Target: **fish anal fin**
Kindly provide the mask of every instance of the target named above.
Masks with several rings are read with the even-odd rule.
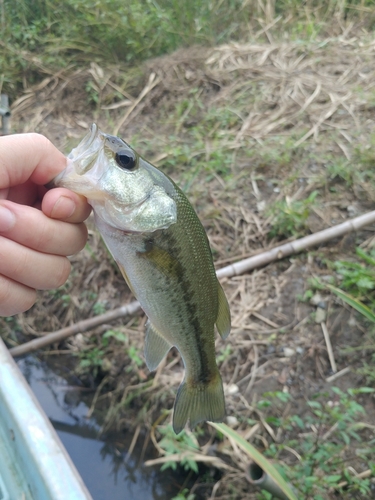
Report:
[[[216,326],[219,333],[222,339],[225,339],[229,335],[231,327],[231,321],[229,305],[223,289],[220,283],[218,281],[218,315],[216,321]]]
[[[146,325],[145,350],[145,357],[147,366],[151,372],[155,370],[171,348],[173,346],[161,336],[153,326],[149,320]]]
[[[190,427],[193,428],[200,422],[205,421],[222,422],[225,416],[225,404],[222,380],[218,371],[217,374],[211,382],[207,384],[200,383],[192,384],[184,380],[180,386],[175,401],[173,417],[173,428],[175,433],[178,434],[183,430],[188,420],[190,420]]]

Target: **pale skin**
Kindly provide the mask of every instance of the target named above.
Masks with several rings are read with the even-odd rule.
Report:
[[[70,274],[70,263],[67,257],[80,251],[85,245],[87,238],[87,231],[83,222],[89,215],[91,208],[87,203],[86,199],[64,188],[57,188],[48,191],[44,186],[66,167],[66,157],[43,135],[31,133],[0,137],[0,316],[10,316],[27,310],[35,303],[37,290],[54,289],[64,284]]]

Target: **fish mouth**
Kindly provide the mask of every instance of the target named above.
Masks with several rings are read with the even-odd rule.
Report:
[[[99,129],[98,128],[95,122],[91,126],[89,131],[81,141],[77,147],[77,148],[74,149],[79,149],[86,150],[91,146],[97,135]]]
[[[78,175],[82,175],[92,168],[99,151],[103,148],[105,136],[99,129],[97,125],[94,123],[90,126],[90,130],[78,145],[76,148],[74,148],[68,156],[68,159],[73,161],[75,166],[75,170]]]
[[[97,193],[95,186],[88,178],[84,178],[84,174],[94,167],[99,151],[103,148],[105,136],[99,129],[97,125],[93,123],[90,128],[90,130],[76,147],[71,151],[67,157],[67,167],[55,177],[47,186],[49,188],[60,187],[64,187],[84,196],[94,198],[101,198],[103,193]]]

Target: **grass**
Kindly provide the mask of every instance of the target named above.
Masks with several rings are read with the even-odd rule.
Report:
[[[202,0],[195,0],[183,5],[176,1],[158,0],[147,0],[124,2],[120,0],[104,0],[99,3],[91,0],[35,0],[4,0],[2,4],[0,30],[1,49],[0,64],[4,72],[3,91],[13,95],[19,88],[22,78],[26,78],[29,84],[38,80],[38,74],[73,65],[77,66],[95,61],[122,65],[170,52],[181,46],[189,46],[195,43],[211,44],[223,40],[228,40],[238,30],[242,16],[242,1],[236,0],[209,2]]]
[[[223,424],[211,424],[217,431],[217,438],[220,443],[221,455],[226,456],[237,469],[237,473],[232,471],[231,489],[224,487],[224,491],[232,491],[233,498],[241,498],[241,485],[238,481],[249,458],[256,461],[261,468],[269,473],[283,490],[288,492],[288,497],[321,500],[327,499],[327,491],[334,492],[342,498],[357,498],[357,493],[366,498],[371,494],[371,482],[369,478],[375,473],[375,439],[366,439],[370,434],[367,429],[365,408],[358,402],[359,398],[367,397],[375,392],[372,387],[361,387],[344,391],[333,386],[328,392],[315,394],[314,398],[307,401],[303,417],[292,410],[296,402],[290,394],[277,391],[273,393],[264,393],[252,411],[252,417],[246,419],[249,426],[268,426],[268,434],[262,440],[254,439],[255,448],[241,436],[247,431],[240,423],[241,429],[237,432]],[[171,467],[176,470],[177,464],[197,474],[199,461],[204,458],[204,452],[198,443],[203,434],[200,429],[192,433],[183,432],[177,437],[169,425],[156,427],[162,437],[158,444],[171,459],[163,464],[162,470]],[[255,496],[259,500],[270,500],[272,497],[269,492],[263,490]],[[353,469],[363,468],[361,476],[353,475]],[[276,470],[267,460],[277,464]],[[255,447],[262,450],[261,455]],[[239,453],[238,447],[244,451]],[[227,442],[224,437],[230,438]]]
[[[340,260],[333,262],[328,261],[328,266],[335,269],[336,282],[336,286],[327,285],[328,289],[340,299],[351,307],[361,315],[367,322],[364,338],[361,345],[355,348],[348,347],[343,351],[347,354],[353,354],[361,349],[363,353],[369,353],[363,360],[362,366],[357,370],[358,374],[363,376],[368,384],[373,384],[375,381],[374,356],[375,338],[375,275],[374,271],[375,257],[375,250],[371,249],[367,253],[359,246],[356,250],[356,258],[349,260]]]
[[[315,398],[307,402],[309,410],[302,419],[297,415],[290,414],[287,418],[278,419],[266,417],[266,422],[271,423],[274,428],[278,427],[281,444],[273,443],[266,452],[266,457],[284,459],[292,452],[298,459],[293,465],[283,466],[284,472],[290,481],[298,491],[301,498],[311,498],[318,500],[325,498],[328,490],[333,490],[340,494],[344,494],[354,495],[357,491],[364,495],[370,494],[370,481],[352,477],[347,469],[347,463],[351,460],[350,444],[354,442],[357,449],[356,460],[363,463],[373,474],[375,467],[375,462],[371,460],[375,450],[375,441],[365,442],[364,435],[359,431],[365,427],[360,423],[366,412],[362,405],[355,401],[359,394],[373,394],[374,389],[367,387],[343,391],[333,386],[331,394],[316,394]]]
[[[333,18],[345,22],[348,16],[355,21],[372,28],[375,17],[370,0],[332,0],[328,2],[307,0],[302,9],[298,0],[269,0],[265,2],[236,0],[194,0],[182,4],[176,0],[145,0],[124,2],[120,0],[103,0],[99,3],[89,0],[3,0],[0,9],[0,38],[1,42],[0,63],[2,70],[0,88],[14,98],[24,84],[30,85],[38,81],[42,75],[52,73],[67,67],[76,68],[94,61],[99,63],[114,64],[121,66],[171,52],[178,48],[199,44],[209,46],[253,36],[260,36],[264,27],[275,19],[282,19],[280,33],[286,33],[293,38],[314,39],[324,31]]]
[[[276,202],[269,207],[269,213],[272,217],[271,228],[269,234],[270,237],[277,237],[288,238],[292,236],[296,238],[306,234],[308,231],[307,220],[310,214],[310,210],[319,192],[314,191],[304,200],[292,200],[288,197],[284,200]]]

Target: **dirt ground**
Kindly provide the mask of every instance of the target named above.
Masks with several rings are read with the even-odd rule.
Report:
[[[75,146],[94,120],[106,132],[119,134],[147,158],[174,178],[186,191],[207,230],[217,269],[275,246],[278,242],[317,232],[373,209],[375,183],[371,172],[374,166],[375,41],[350,31],[339,38],[310,43],[233,44],[205,50],[197,49],[183,50],[125,73],[118,68],[102,68],[92,62],[91,69],[50,75],[34,88],[28,88],[12,106],[14,132],[37,131],[46,135],[65,153]],[[327,408],[336,406],[344,414],[352,409],[331,389],[333,385],[344,392],[372,384],[359,370],[372,362],[373,327],[327,290],[316,290],[310,280],[318,278],[324,283],[337,276],[330,262],[355,259],[356,247],[372,250],[374,226],[369,227],[248,273],[221,280],[231,307],[233,331],[226,341],[217,340],[218,362],[225,386],[229,424],[262,451],[291,469],[299,464],[293,477],[298,490],[304,474],[319,478],[325,459],[303,449],[304,440],[340,443],[334,413],[328,419],[312,414],[311,401],[319,401]],[[177,388],[183,376],[183,366],[176,351],[171,352],[156,374],[149,374],[143,362],[144,318],[143,314],[113,322],[74,337],[40,355],[77,356],[77,371],[84,383],[98,389],[93,404],[102,412],[104,427],[138,425],[151,431],[150,438],[158,440],[157,426],[170,422],[170,413]],[[28,312],[0,323],[8,345],[56,330],[134,300],[94,228],[91,220],[87,249],[71,258],[73,269],[68,284],[58,291],[40,294],[39,302]],[[269,498],[257,493],[245,478],[246,456],[232,443],[215,441],[212,429],[205,425],[199,439],[201,456],[212,454],[222,458],[221,474],[199,477],[192,492],[203,498]],[[371,393],[360,393],[355,399],[366,411],[357,417],[359,440],[352,439],[336,453],[340,460],[328,473],[353,477],[372,469],[358,449],[374,441],[375,400]],[[305,223],[290,234],[277,216],[282,202],[293,203],[305,200],[316,190],[319,195],[309,204]],[[375,498],[375,493],[325,487],[300,491],[300,498]],[[323,332],[326,326],[338,372],[348,370],[334,380]],[[127,339],[121,343],[112,338],[105,346],[100,336],[109,330],[123,333]],[[306,424],[304,428],[297,427],[297,416]],[[303,470],[304,459],[309,462],[309,473]],[[291,395],[283,402],[279,393]],[[269,398],[271,406],[259,404]]]

